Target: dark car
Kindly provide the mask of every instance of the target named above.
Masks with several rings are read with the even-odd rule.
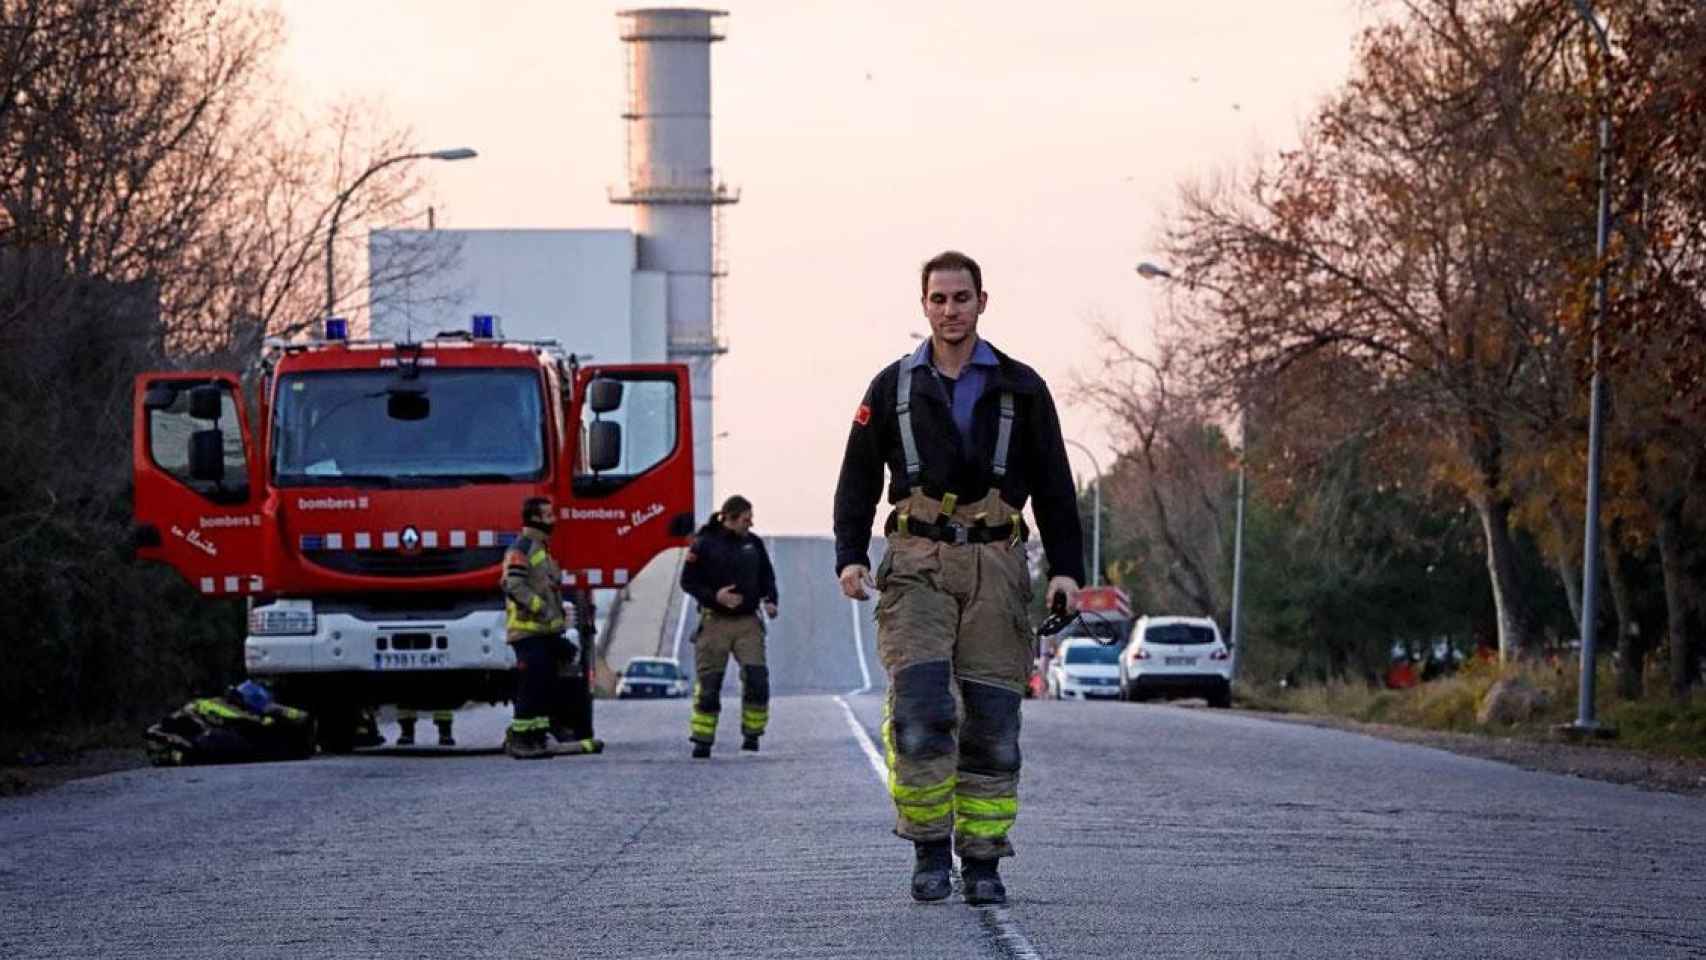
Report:
[[[680,697],[687,695],[688,685],[677,661],[669,658],[651,657],[638,657],[630,659],[619,678],[616,691],[618,698]]]

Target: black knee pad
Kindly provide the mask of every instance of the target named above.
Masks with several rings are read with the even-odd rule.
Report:
[[[962,682],[962,695],[965,711],[960,747],[960,768],[973,772],[1004,774],[1018,772],[1021,764],[1019,742],[1021,694],[1001,687],[973,681]]]
[[[899,755],[910,758],[923,759],[951,754],[955,746],[953,734],[955,711],[950,685],[952,681],[951,664],[946,659],[910,665],[895,672],[893,680],[893,711],[890,720],[894,748]]]
[[[695,707],[700,713],[720,713],[720,696],[724,678],[723,672],[719,671],[714,674],[703,674],[698,676],[698,690]]]
[[[769,674],[768,667],[763,665],[742,666],[742,704],[762,706],[768,703],[770,693]]]

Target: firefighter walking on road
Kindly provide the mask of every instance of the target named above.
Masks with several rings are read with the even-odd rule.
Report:
[[[721,690],[728,658],[732,655],[740,669],[742,697],[741,725],[743,750],[757,751],[768,722],[769,674],[766,663],[764,626],[757,615],[761,607],[770,619],[778,615],[778,595],[774,571],[762,539],[752,533],[753,506],[745,497],[731,496],[698,532],[686,556],[680,579],[681,588],[696,600],[701,610],[701,623],[695,638],[696,683],[690,725],[693,758],[709,758],[721,709]]]
[[[889,680],[883,731],[898,835],[916,846],[910,892],[917,901],[941,900],[951,893],[952,853],[961,858],[964,899],[975,906],[1007,902],[997,863],[1014,852],[1007,835],[1018,813],[1020,707],[1031,664],[1030,581],[1021,511],[1031,499],[1050,572],[1046,601],[1062,596],[1069,605],[1084,575],[1076,495],[1054,402],[1041,376],[978,337],[978,319],[988,305],[980,268],[971,258],[950,250],[925,263],[921,272],[923,309],[932,337],[875,376],[853,418],[835,497],[836,570],[845,596],[863,600],[877,586],[878,650]],[[885,554],[872,580],[868,547],[885,465],[889,472]]]
[[[506,640],[515,650],[517,677],[513,717],[505,737],[505,752],[519,760],[553,756],[547,738],[552,729],[551,717],[560,695],[559,671],[561,662],[569,652],[561,587],[561,569],[550,553],[550,539],[556,511],[549,497],[532,497],[522,507],[523,530],[505,552],[501,586],[506,599]]]

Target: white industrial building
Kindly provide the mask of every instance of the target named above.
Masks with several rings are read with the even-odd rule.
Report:
[[[388,230],[370,234],[370,256],[376,279],[370,332],[375,338],[417,340],[448,330],[466,330],[472,313],[495,315],[504,337],[522,339],[555,339],[567,350],[600,363],[663,362],[667,355],[667,275],[639,268],[636,234],[624,229],[491,229],[483,230]],[[390,266],[403,257],[433,269],[416,271]]]
[[[508,338],[556,338],[566,349],[601,363],[670,361],[688,365],[692,376],[696,516],[703,518],[713,510],[713,367],[725,347],[720,332],[720,210],[739,196],[719,179],[711,161],[710,46],[723,38],[715,22],[726,14],[708,9],[646,8],[619,13],[619,36],[628,51],[627,185],[610,190],[610,201],[633,208],[633,230],[397,230],[373,232],[369,240],[373,337],[421,339],[442,330],[464,329],[471,313],[493,314]]]

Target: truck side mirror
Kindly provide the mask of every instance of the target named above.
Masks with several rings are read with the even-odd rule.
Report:
[[[623,384],[618,380],[603,378],[591,380],[587,389],[587,404],[595,414],[609,413],[620,407],[623,394]]]
[[[223,390],[218,384],[203,384],[190,389],[190,416],[196,419],[216,422],[221,418],[222,408]]]
[[[148,386],[145,392],[143,401],[144,409],[149,411],[169,409],[176,402],[178,395],[178,389],[168,384],[157,383]]]
[[[192,479],[222,485],[224,478],[224,445],[222,431],[217,428],[194,431],[189,438],[189,466]]]
[[[600,473],[614,469],[621,463],[621,426],[610,421],[596,421],[588,426],[588,466],[593,473]]]

